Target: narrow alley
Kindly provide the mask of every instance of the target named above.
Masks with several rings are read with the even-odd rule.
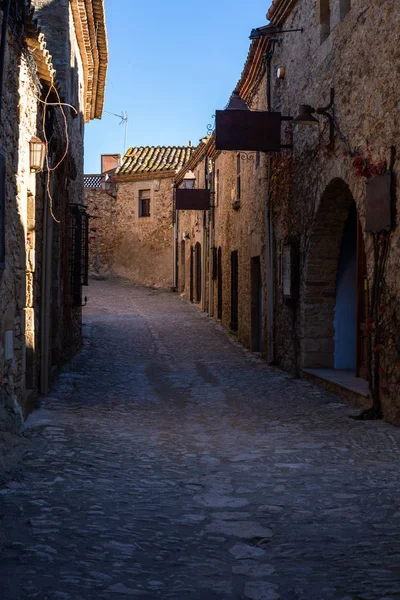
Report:
[[[121,281],[92,281],[85,316],[85,347],[25,426],[31,441],[18,476],[0,491],[0,508],[5,545],[1,552],[0,591],[1,600],[81,600],[141,597],[184,600],[379,600],[400,598],[400,527],[399,464],[400,430],[381,421],[359,422],[348,418],[354,411],[337,398],[304,381],[291,379],[285,372],[270,367],[236,343],[219,325],[175,294],[137,287]]]

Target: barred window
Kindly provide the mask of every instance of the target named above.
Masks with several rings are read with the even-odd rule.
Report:
[[[89,218],[84,207],[80,205],[73,204],[71,207],[71,215],[70,238],[71,245],[70,266],[70,272],[72,303],[74,307],[82,305],[82,292],[81,288],[88,285],[89,249],[88,245],[89,241]]]
[[[147,190],[139,190],[139,217],[150,217],[150,208],[151,194],[151,190],[149,189],[145,189]]]

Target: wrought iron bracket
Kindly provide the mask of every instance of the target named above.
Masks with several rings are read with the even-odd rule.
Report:
[[[334,88],[330,88],[330,100],[329,104],[325,107],[317,108],[316,113],[323,116],[327,118],[329,122],[329,146],[333,149],[334,143],[334,134],[335,130],[334,117],[333,111],[334,107],[335,93]]]

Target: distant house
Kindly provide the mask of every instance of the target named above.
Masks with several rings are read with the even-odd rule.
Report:
[[[138,284],[167,288],[173,287],[173,270],[175,245],[173,238],[174,213],[173,209],[174,181],[177,172],[183,168],[192,155],[194,149],[191,145],[175,147],[140,147],[130,148],[125,155],[121,166],[117,169],[113,178],[113,190],[117,189],[115,201],[107,199],[103,192],[98,191],[96,198],[92,188],[86,183],[86,198],[90,206],[90,211],[93,216],[102,217],[94,224],[94,239],[99,238],[94,244],[94,254],[91,259],[92,264],[97,264],[99,272],[126,277]],[[106,222],[114,224],[105,231],[102,225]],[[91,204],[94,200],[98,209]]]

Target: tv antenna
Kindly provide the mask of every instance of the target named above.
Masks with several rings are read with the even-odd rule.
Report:
[[[120,125],[124,124],[125,128],[124,141],[124,150],[123,155],[125,155],[127,148],[127,144],[128,124],[128,116],[126,111],[124,109],[121,114],[117,114],[109,111],[104,111],[108,114],[116,117],[120,119],[120,121],[119,125]]]

